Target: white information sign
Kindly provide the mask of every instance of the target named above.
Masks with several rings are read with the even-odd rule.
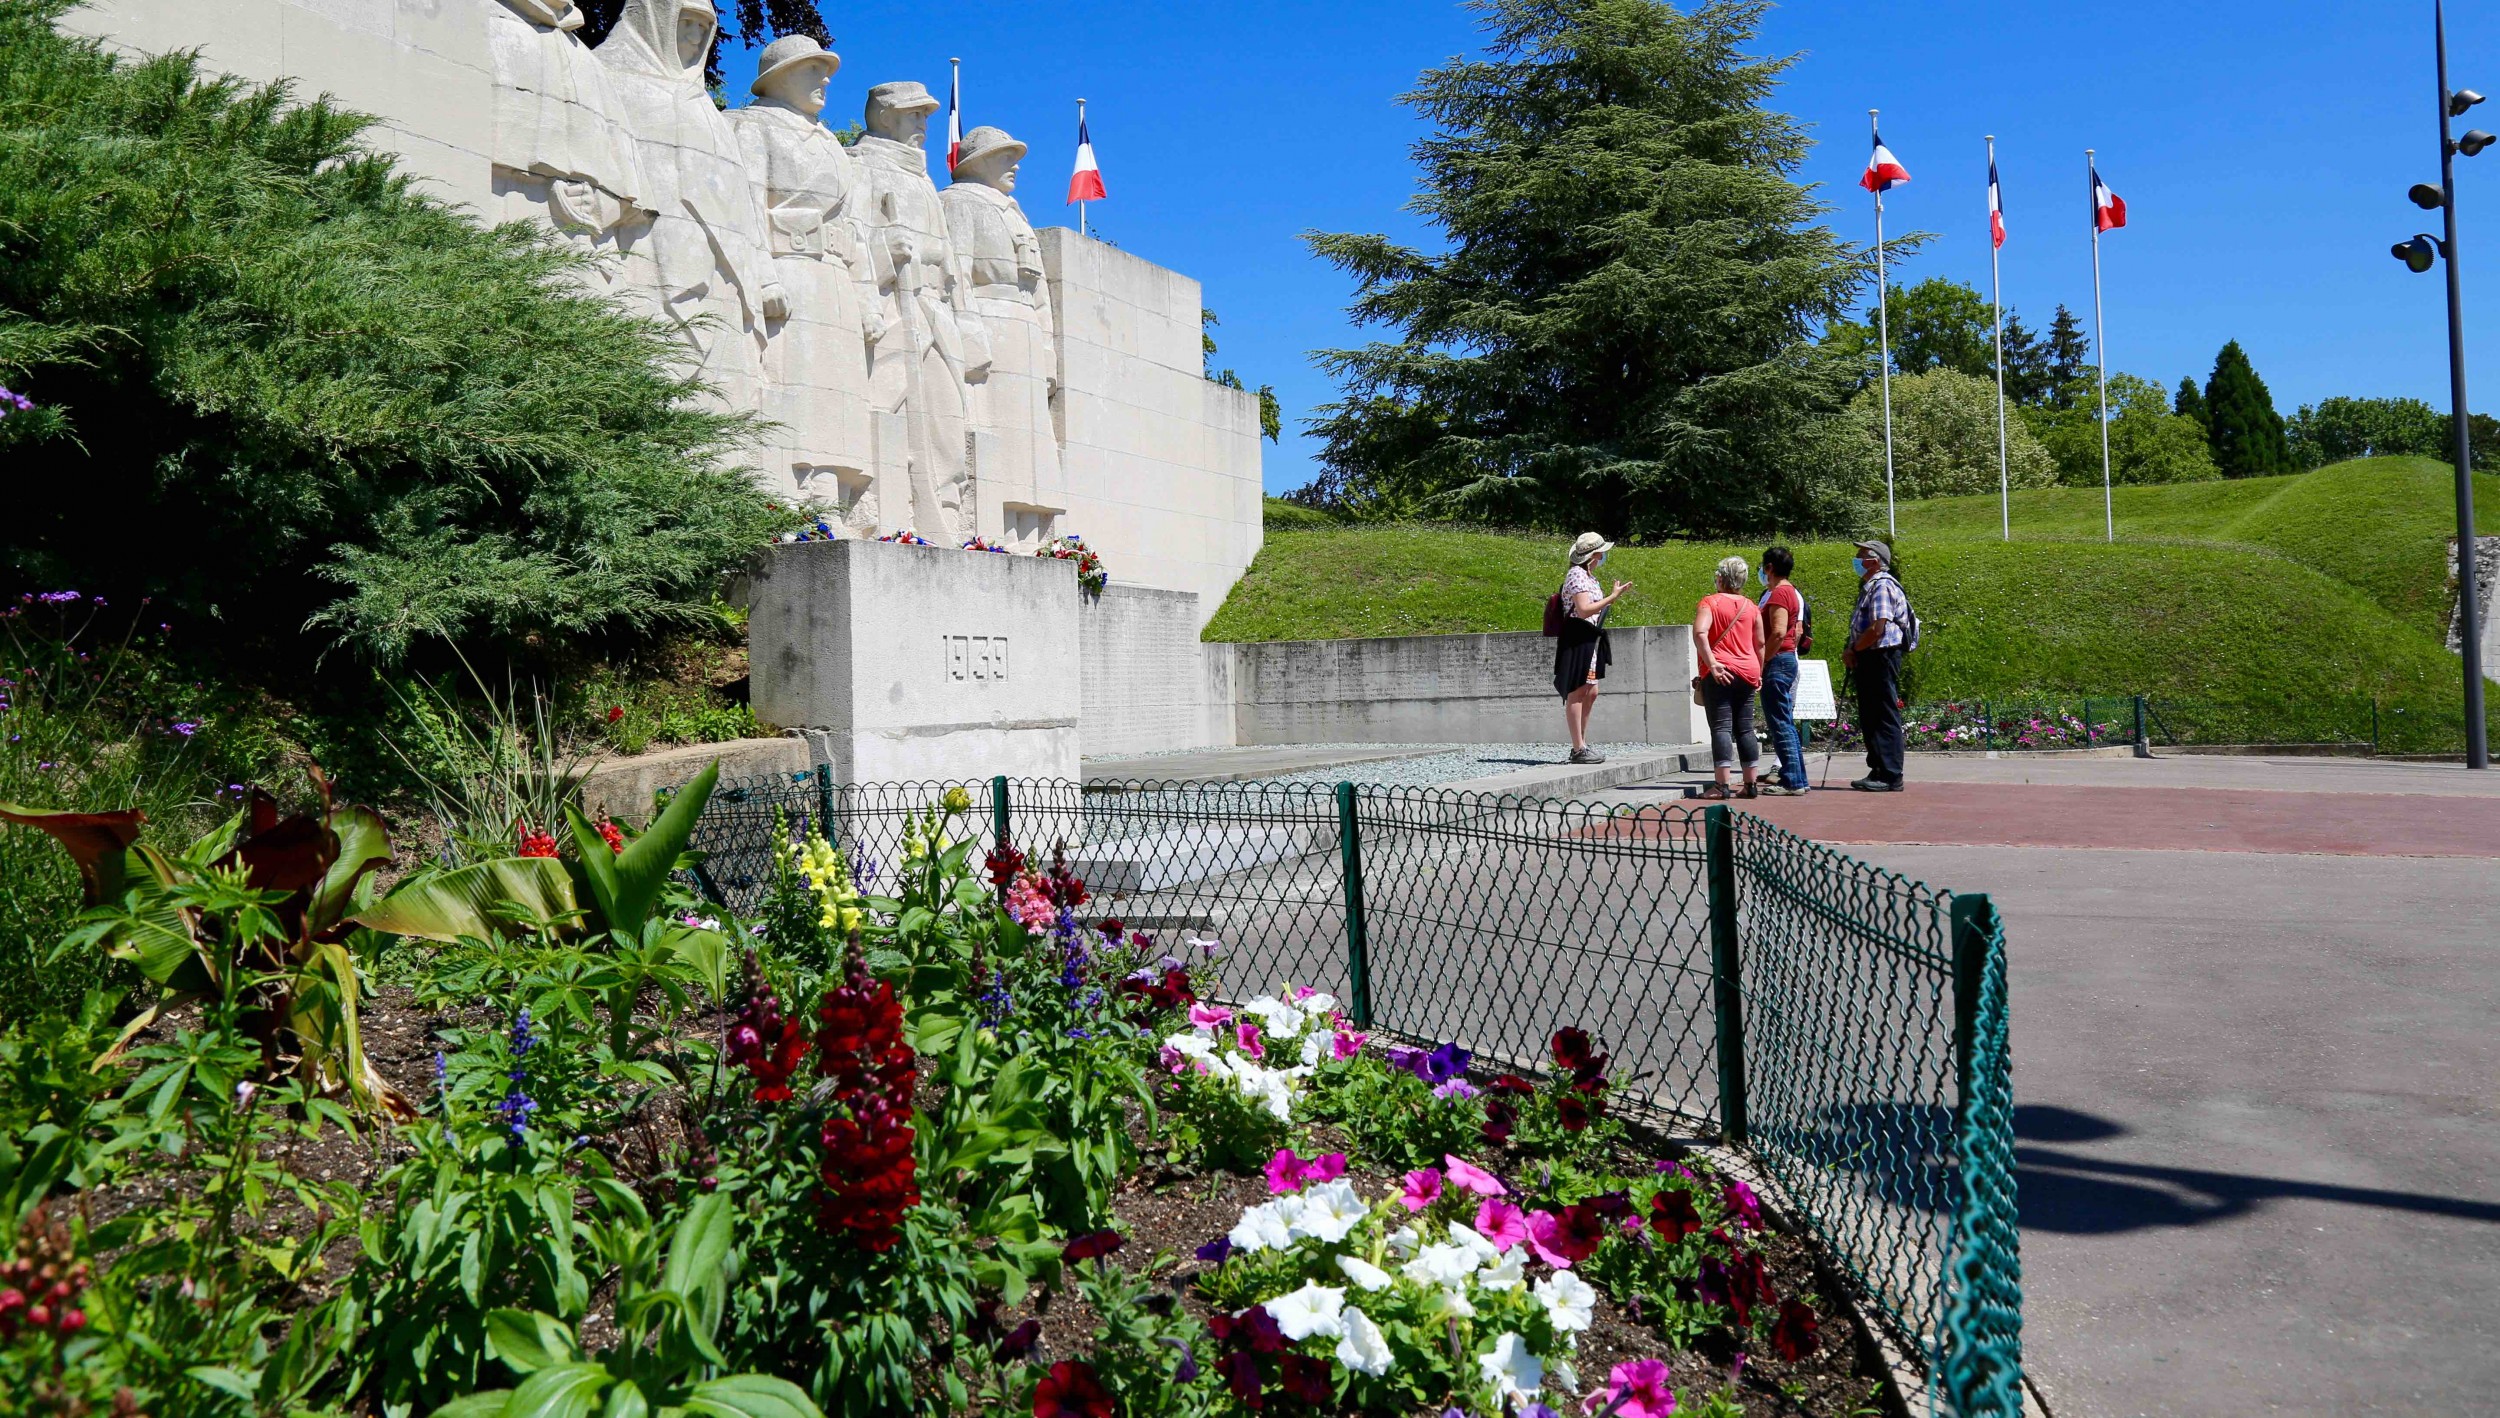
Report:
[[[1800,658],[1793,716],[1797,720],[1836,720],[1838,715],[1828,661]]]

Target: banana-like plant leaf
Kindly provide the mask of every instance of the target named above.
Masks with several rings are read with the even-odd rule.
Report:
[[[92,906],[120,896],[129,875],[127,851],[137,840],[146,815],[136,809],[103,813],[86,813],[25,808],[12,803],[0,802],[0,820],[33,828],[53,837],[71,855],[81,875],[87,905]]]
[[[719,778],[717,759],[674,795],[648,828],[621,853],[608,853],[594,826],[576,809],[567,807],[568,820],[582,854],[588,885],[604,919],[600,924],[604,930],[638,932],[657,907],[672,873],[676,870]]]
[[[375,1071],[362,1048],[358,1011],[361,982],[355,960],[343,944],[315,943],[291,990],[288,1023],[300,1042],[302,1073],[324,1093],[343,1090],[366,1112],[383,1109],[406,1121],[418,1116],[414,1104]]]
[[[385,897],[349,918],[349,923],[392,934],[450,943],[465,938],[488,939],[504,928],[566,922],[580,915],[572,876],[553,858],[508,858],[414,876]]]
[[[324,876],[312,886],[304,914],[306,932],[315,940],[331,937],[355,903],[357,885],[365,875],[391,862],[391,839],[385,821],[371,808],[353,805],[333,815],[330,826],[337,840],[337,851]]]

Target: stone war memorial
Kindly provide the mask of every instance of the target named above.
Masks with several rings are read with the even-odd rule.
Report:
[[[847,775],[1077,774],[1076,708],[1045,703],[1079,657],[1079,597],[1070,566],[1032,553],[1074,534],[1116,570],[1108,601],[1089,604],[1090,660],[1177,656],[1178,699],[1086,749],[1229,744],[1229,716],[1210,712],[1197,634],[1260,547],[1262,494],[1257,398],[1203,378],[1199,283],[1069,230],[1035,226],[1014,195],[1026,144],[994,126],[971,133],[952,186],[932,177],[927,130],[940,103],[915,79],[847,85],[843,59],[796,35],[764,49],[753,85],[724,112],[703,82],[718,19],[712,0],[631,0],[604,41],[586,45],[575,0],[100,0],[72,15],[70,25],[134,53],[197,50],[210,67],[252,82],[284,81],[380,119],[374,138],[437,196],[492,221],[533,221],[599,257],[595,282],[678,333],[684,359],[727,407],[772,421],[747,460],[768,490],[819,508],[849,543],[772,547],[753,578],[757,708]],[[854,114],[866,131],[848,146],[831,129]],[[906,529],[939,549],[875,543]],[[956,552],[975,536],[1011,556]]]

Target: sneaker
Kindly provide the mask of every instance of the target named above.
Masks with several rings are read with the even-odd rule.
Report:
[[[1804,790],[1791,788],[1783,784],[1774,782],[1764,782],[1757,785],[1758,795],[1765,797],[1795,797],[1804,795]]]
[[[1606,759],[1592,749],[1583,748],[1574,750],[1569,754],[1568,763],[1578,765],[1594,765],[1606,763]]]

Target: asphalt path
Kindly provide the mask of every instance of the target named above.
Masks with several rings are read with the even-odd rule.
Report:
[[[1911,793],[1776,804],[1795,831],[1847,823],[1850,853],[1945,887],[1990,892],[2008,922],[2025,1274],[2027,1366],[2057,1416],[2500,1413],[2500,831],[2475,842],[2493,785],[2456,769],[2286,760],[2266,764],[1913,762]],[[2218,850],[2143,850],[2105,844],[2109,823],[2129,819],[2152,837],[2226,819],[2240,826]],[[2141,795],[2133,813],[2074,812],[2075,790]],[[1959,792],[1943,779],[1989,785],[1987,811],[1915,807]],[[2054,839],[2063,821],[2094,847],[2007,845]],[[1867,814],[1888,805],[1901,814],[1895,833]],[[2045,779],[2025,809],[2023,778]]]

